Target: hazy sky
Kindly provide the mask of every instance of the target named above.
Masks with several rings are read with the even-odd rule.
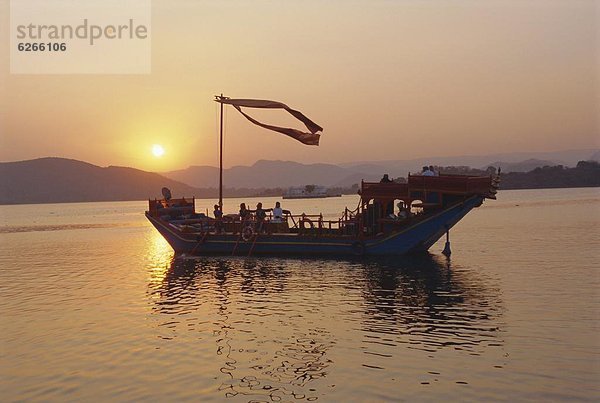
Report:
[[[122,165],[157,171],[183,168],[189,165],[217,165],[218,159],[215,94],[282,101],[302,111],[325,129],[319,147],[305,146],[285,136],[255,127],[229,107],[227,112],[225,166],[252,163],[259,159],[295,160],[302,162],[341,162],[525,151],[546,151],[600,147],[600,6],[598,1],[525,1],[404,0],[392,1],[152,1],[152,73],[148,75],[10,75],[9,70],[9,0],[0,0],[0,125],[0,162],[51,156],[74,158],[100,165]],[[254,113],[271,123],[294,123],[281,111]],[[162,144],[167,152],[159,159],[151,155],[152,144]]]

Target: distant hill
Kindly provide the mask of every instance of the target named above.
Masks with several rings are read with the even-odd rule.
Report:
[[[260,160],[251,166],[236,166],[224,170],[223,175],[225,186],[232,188],[266,188],[300,186],[311,184],[326,186],[349,186],[360,181],[361,178],[368,180],[379,179],[384,172],[379,172],[375,175],[358,171],[354,169],[343,168],[332,164],[305,164],[289,161],[274,161]],[[206,166],[192,166],[186,169],[162,173],[166,177],[182,182],[195,187],[218,187],[218,168]]]
[[[503,163],[520,163],[524,161],[533,159],[547,162],[539,166],[551,165],[561,165],[573,167],[580,161],[593,159],[592,156],[600,153],[600,149],[580,149],[578,150],[568,150],[552,152],[530,152],[504,153],[485,155],[468,155],[449,157],[426,157],[407,160],[367,161],[360,161],[356,162],[339,164],[341,167],[358,170],[365,173],[372,174],[379,172],[386,172],[395,177],[400,176],[406,176],[408,172],[419,172],[424,165],[447,166],[454,166],[458,165],[476,167],[486,167],[494,163],[500,161]]]
[[[527,173],[519,172],[512,172],[501,175],[500,189],[531,189],[554,188],[596,187],[600,187],[600,163],[593,161],[580,161],[575,168],[565,168],[563,165],[539,167]]]
[[[589,160],[591,161],[579,161],[575,167],[571,168],[561,165],[538,167],[528,172],[505,172],[501,173],[500,189],[504,190],[517,189],[571,188],[582,187],[600,187],[600,162]],[[486,171],[479,169],[475,169],[464,166],[449,166],[447,167],[437,167],[438,171],[444,174],[449,174],[488,175],[493,174],[494,170],[490,168]]]
[[[202,187],[217,188],[219,185],[219,170],[217,167],[207,166],[191,166],[185,169],[161,173],[160,174],[166,177],[189,185],[195,187]]]
[[[547,166],[553,166],[557,165],[557,162],[548,160],[533,159],[530,159],[519,162],[513,162],[515,163],[497,161],[486,165],[482,169],[484,170],[491,166],[496,168],[500,167],[503,172],[528,172],[535,169],[535,168]]]
[[[43,158],[26,161],[0,163],[0,204],[17,204],[104,201],[143,200],[148,198],[161,197],[161,190],[163,186],[169,187],[174,195],[181,195],[202,197],[203,191],[164,177],[158,174],[130,168],[112,166],[104,168],[80,161],[60,158]]]
[[[289,161],[271,161],[261,160],[250,166],[237,166],[224,170],[224,185],[233,188],[282,188],[312,184],[330,187],[349,187],[363,179],[367,181],[379,180],[386,172],[392,177],[406,177],[409,172],[420,172],[423,165],[448,166],[461,165],[475,167],[500,166],[504,172],[526,172],[539,167],[560,165],[575,166],[579,160],[589,160],[599,150],[574,150],[550,153],[525,153],[499,154],[483,156],[441,157],[406,160],[370,161],[342,164],[306,164]],[[218,188],[218,168],[207,166],[193,166],[186,169],[163,173],[162,175],[198,188]]]

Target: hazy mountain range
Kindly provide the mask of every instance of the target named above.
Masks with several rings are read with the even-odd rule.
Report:
[[[341,187],[350,186],[354,183],[360,182],[361,178],[365,180],[378,180],[381,176],[381,170],[375,174],[360,171],[331,164],[305,164],[289,161],[271,161],[261,160],[250,166],[235,166],[223,171],[223,181],[228,187],[239,188],[267,188],[297,186],[312,184],[333,187]],[[207,166],[192,166],[187,169],[162,173],[166,177],[197,187],[218,187],[218,181],[219,177],[218,168]]]
[[[423,165],[449,166],[458,165],[485,169],[489,166],[501,167],[504,172],[526,172],[539,167],[559,164],[573,167],[581,160],[588,160],[595,156],[597,161],[600,155],[600,150],[588,149],[546,153],[521,153],[474,156],[424,158],[409,160],[381,161],[368,161],[340,164],[304,164],[288,161],[259,161],[251,166],[236,166],[224,170],[224,183],[230,188],[264,188],[298,186],[309,184],[313,184],[331,187],[348,187],[363,180],[367,181],[380,179],[385,172],[392,177],[406,177],[409,172],[420,172]],[[162,173],[166,177],[197,187],[218,187],[218,168],[209,166],[192,166],[185,169]]]
[[[197,189],[164,177],[158,174],[130,168],[112,166],[104,168],[80,161],[60,158],[42,158],[34,160],[15,162],[0,163],[0,204],[56,203],[65,202],[138,200],[157,197],[161,197],[161,190],[163,186],[170,187],[174,194],[191,196],[198,193]]]
[[[577,162],[583,160],[598,159],[600,156],[600,149],[587,149],[569,150],[550,152],[523,152],[503,153],[483,155],[469,155],[450,157],[443,157],[421,158],[406,160],[366,161],[338,164],[343,167],[352,167],[369,166],[388,167],[391,169],[410,170],[412,172],[424,165],[437,165],[441,166],[460,165],[481,168],[489,166],[494,162],[511,163],[516,163],[532,159],[551,162],[554,165],[559,164],[572,167],[576,166]]]
[[[71,202],[137,200],[161,197],[162,186],[170,187],[174,196],[217,197],[218,168],[206,166],[195,166],[182,170],[158,174],[131,168],[111,166],[101,167],[77,160],[50,157],[25,161],[0,163],[0,204],[52,203]],[[236,196],[256,194],[252,189],[281,188],[311,184],[333,187],[349,187],[361,181],[379,180],[385,172],[392,177],[406,176],[408,172],[419,172],[422,165],[486,167],[490,165],[502,167],[505,172],[528,171],[541,166],[561,164],[574,167],[579,160],[600,160],[600,150],[576,150],[559,153],[526,153],[518,154],[526,160],[515,160],[514,154],[508,155],[477,156],[419,159],[404,161],[367,161],[351,164],[304,164],[288,161],[259,161],[251,166],[237,166],[224,170],[225,196]]]

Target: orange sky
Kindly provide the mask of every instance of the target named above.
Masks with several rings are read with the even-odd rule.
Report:
[[[0,162],[50,156],[81,159],[98,165],[121,165],[156,171],[184,168],[189,165],[217,165],[216,107],[213,96],[222,92],[227,96],[278,100],[300,110],[325,128],[320,147],[309,147],[283,136],[253,126],[231,108],[227,114],[225,166],[252,163],[259,159],[277,159],[304,162],[341,162],[525,151],[545,151],[600,147],[600,62],[599,3],[595,1],[510,0],[500,1],[431,0],[266,2],[220,1],[152,1],[152,74],[143,75],[10,75],[8,58],[0,59]],[[0,53],[8,55],[9,1],[0,0]],[[272,123],[293,123],[284,113],[271,111],[254,114]],[[162,144],[167,152],[159,159],[151,155],[152,144]]]

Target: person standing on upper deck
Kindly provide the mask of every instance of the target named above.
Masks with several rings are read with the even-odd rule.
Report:
[[[384,174],[381,180],[380,179],[380,183],[391,183],[394,182],[390,179],[388,174]]]
[[[432,172],[428,166],[423,166],[421,174],[423,176],[433,176],[436,174],[433,171]]]

